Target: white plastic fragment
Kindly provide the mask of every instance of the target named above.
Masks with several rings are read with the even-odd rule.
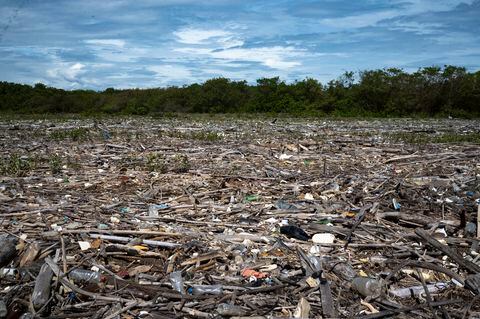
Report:
[[[81,250],[84,251],[90,249],[91,247],[90,243],[85,241],[78,241],[78,243],[80,247]]]
[[[313,234],[312,240],[314,243],[321,244],[331,244],[333,243],[335,239],[335,235],[334,235],[330,233],[318,233],[314,235]]]
[[[120,219],[119,218],[115,216],[111,216],[110,219],[111,222],[114,223],[119,223],[120,221]]]
[[[307,200],[314,200],[314,198],[312,194],[311,193],[307,193],[304,195],[304,199]]]
[[[293,155],[281,154],[279,157],[280,160],[287,160],[291,158],[292,156]]]

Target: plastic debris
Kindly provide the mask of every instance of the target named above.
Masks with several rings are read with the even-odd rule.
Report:
[[[101,275],[99,272],[95,271],[88,270],[82,269],[74,269],[68,273],[68,278],[74,281],[74,282],[85,283],[100,283],[101,279]]]
[[[285,235],[289,238],[293,238],[305,241],[309,241],[310,237],[305,231],[298,227],[293,225],[288,225],[286,226],[281,226],[280,229],[280,233]]]
[[[182,277],[182,272],[180,271],[175,271],[170,273],[169,279],[173,289],[182,294],[185,294],[183,278]]]
[[[245,316],[249,313],[241,307],[229,304],[223,303],[222,303],[217,306],[216,310],[219,315],[224,316],[230,317],[235,316]]]
[[[356,290],[363,296],[372,299],[378,298],[383,293],[384,287],[383,283],[379,280],[373,278],[361,277],[357,277],[352,280],[352,287]]]
[[[0,318],[5,318],[7,316],[8,312],[7,307],[4,301],[2,300],[4,299],[0,299]]]
[[[169,205],[165,204],[161,203],[163,204],[150,205],[149,208],[149,217],[157,217],[159,216],[159,212],[160,210],[164,210],[169,208]]]
[[[267,120],[155,118],[132,118],[102,119],[101,128],[109,132],[109,139],[87,119],[53,119],[0,120],[0,265],[0,297],[12,318],[204,318],[220,317],[241,319],[294,318],[423,317],[478,317],[480,306],[475,296],[480,294],[480,269],[479,214],[480,146],[476,143],[423,143],[426,136],[433,139],[446,134],[478,134],[479,120],[312,120],[279,118],[274,126]],[[419,135],[422,143],[412,142]]]
[[[303,297],[300,299],[296,309],[295,310],[294,314],[294,318],[301,318],[305,319],[310,318],[310,313],[311,307],[309,302]]]
[[[298,208],[295,205],[288,203],[282,200],[279,200],[275,202],[275,206],[277,209],[284,210],[295,210]]]
[[[332,244],[335,240],[335,235],[334,235],[330,233],[317,233],[312,236],[312,241],[317,244]]]
[[[219,295],[223,293],[223,289],[222,285],[194,285],[188,289],[188,292],[193,295]]]
[[[406,298],[417,297],[417,296],[425,294],[425,290],[423,286],[419,285],[420,286],[414,286],[402,288],[392,289],[391,289],[387,292],[393,296],[400,298]],[[426,285],[426,286],[428,290],[431,294],[437,293],[447,288],[449,284],[443,283],[435,283],[437,284],[432,284]]]
[[[268,273],[261,272],[255,271],[256,270],[245,268],[247,269],[242,270],[241,275],[246,278],[254,277],[256,279],[261,279],[265,278],[269,276]]]
[[[31,300],[33,307],[37,310],[39,310],[45,306],[49,300],[51,292],[50,285],[53,276],[53,272],[49,266],[45,262],[42,266],[39,272],[35,281],[35,285],[32,293]]]
[[[18,242],[18,240],[16,237],[5,234],[1,234],[0,237],[0,267],[6,266],[7,265],[14,259],[17,254],[16,246]]]

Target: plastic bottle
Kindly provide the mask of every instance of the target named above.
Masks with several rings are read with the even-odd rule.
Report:
[[[91,283],[99,283],[101,280],[101,274],[98,272],[89,270],[81,269],[75,269],[68,273],[69,280],[70,279],[74,281],[74,282]]]
[[[229,304],[225,303],[222,303],[218,305],[216,310],[219,315],[231,317],[232,316],[237,316],[241,317],[247,315],[247,313],[242,307]]]
[[[182,294],[186,294],[185,293],[183,286],[183,282],[182,273],[181,271],[173,271],[175,272],[170,273],[169,279],[171,284],[172,284],[172,288]]]
[[[324,265],[324,270],[332,271],[336,275],[344,280],[348,281],[352,281],[354,278],[358,276],[358,274],[357,273],[349,263],[337,260],[335,260],[328,258],[322,258],[322,262]]]
[[[163,204],[157,204],[149,205],[149,217],[158,217],[159,215],[159,210],[169,209],[169,205],[167,204],[161,203]]]
[[[3,278],[11,280],[15,280],[18,273],[18,270],[15,268],[1,268],[0,271],[0,278]]]
[[[468,238],[474,237],[476,236],[477,230],[477,226],[476,224],[471,222],[467,222],[465,227],[464,229],[464,233],[465,237],[470,237]]]
[[[48,301],[50,297],[51,281],[53,276],[53,272],[49,266],[45,262],[42,266],[36,279],[34,288],[31,299],[34,308],[37,310],[43,307]]]
[[[382,294],[383,289],[383,285],[381,281],[373,278],[363,277],[357,277],[352,280],[352,287],[365,297],[377,298],[378,297]]]
[[[195,285],[190,288],[189,289],[189,293],[193,294],[194,295],[203,295],[207,294],[218,295],[223,294],[223,289],[222,285]]]
[[[0,299],[0,318],[5,318],[7,316],[8,312],[7,307],[3,299]]]
[[[4,235],[0,235],[0,267],[3,267],[7,265],[16,257],[17,253],[16,246],[19,240],[15,237],[7,234],[2,234]]]
[[[0,279],[4,279],[13,281],[13,280],[17,281],[22,282],[30,281],[30,275],[28,271],[26,269],[22,268],[1,268],[0,271]]]

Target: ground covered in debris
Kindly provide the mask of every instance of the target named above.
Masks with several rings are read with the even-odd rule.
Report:
[[[480,318],[480,253],[478,231],[480,179],[480,121],[444,120],[320,120],[280,119],[246,120],[230,118],[197,117],[180,119],[123,118],[103,120],[4,120],[0,122],[0,317],[17,318],[176,318],[383,318]]]

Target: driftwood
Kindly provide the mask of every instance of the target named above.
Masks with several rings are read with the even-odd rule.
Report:
[[[170,318],[367,318],[398,317],[441,318],[479,317],[480,313],[480,225],[479,190],[480,145],[468,142],[434,143],[440,136],[478,134],[479,120],[367,120],[289,119],[280,117],[276,120],[205,117],[192,118],[145,118],[34,120],[0,121],[0,287],[0,310],[6,308],[8,318]],[[428,135],[432,142],[414,141],[419,131]]]

